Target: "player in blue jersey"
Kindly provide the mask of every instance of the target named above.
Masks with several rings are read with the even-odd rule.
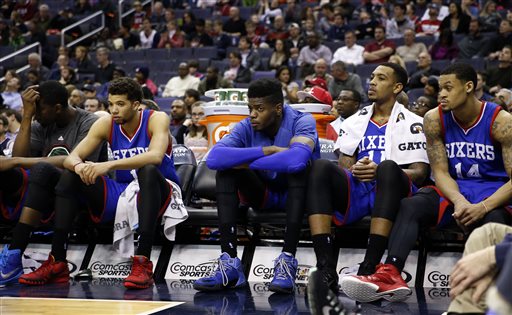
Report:
[[[397,64],[383,63],[376,68],[372,74],[367,97],[374,103],[362,109],[341,124],[341,135],[336,144],[340,151],[339,166],[325,160],[314,161],[309,182],[307,206],[313,244],[317,260],[316,270],[312,273],[308,285],[308,296],[311,313],[316,314],[323,314],[327,308],[336,314],[336,296],[338,285],[338,278],[331,231],[331,222],[340,225],[353,223],[368,215],[372,215],[368,247],[364,260],[359,267],[358,274],[370,274],[374,272],[387,246],[388,238],[402,199],[412,193],[415,185],[421,185],[428,175],[428,164],[425,148],[425,138],[421,128],[421,118],[409,111],[401,104],[396,101],[398,95],[407,83],[407,72]]]
[[[493,103],[478,100],[475,96],[475,88],[477,84],[477,74],[469,64],[455,64],[450,66],[441,73],[440,80],[439,107],[431,110],[425,115],[424,125],[427,142],[427,151],[436,185],[422,188],[413,196],[402,201],[399,213],[391,234],[386,262],[373,275],[358,277],[346,277],[341,281],[341,286],[345,293],[356,300],[364,302],[383,298],[393,301],[403,299],[410,290],[400,276],[409,253],[414,246],[421,227],[432,226],[444,226],[451,223],[459,225],[465,233],[485,223],[494,222],[511,225],[511,215],[508,208],[512,190],[509,179],[512,166],[512,116]]]
[[[283,251],[275,261],[274,277],[269,286],[270,291],[289,293],[293,291],[298,264],[295,255],[303,220],[308,170],[308,165],[311,160],[319,158],[320,153],[315,121],[311,115],[299,112],[284,104],[280,83],[274,80],[262,79],[252,82],[248,90],[248,103],[250,116],[236,125],[229,135],[221,139],[209,153],[206,161],[209,168],[218,170],[216,177],[216,193],[220,227],[221,255],[218,261],[218,268],[211,276],[199,279],[194,284],[195,289],[203,291],[219,290],[244,286],[247,282],[236,250],[237,232],[236,224],[240,202],[261,209],[285,209],[287,214]]]
[[[172,191],[169,180],[177,183],[178,179],[174,169],[169,132],[169,118],[164,113],[147,110],[139,111],[138,107],[142,99],[142,91],[140,85],[130,78],[120,78],[111,82],[109,89],[109,108],[112,116],[102,117],[92,126],[89,133],[64,162],[64,166],[67,170],[63,173],[55,189],[57,195],[55,205],[55,227],[51,253],[46,261],[36,271],[20,276],[19,283],[30,285],[39,285],[49,283],[68,282],[69,272],[66,260],[66,244],[80,201],[85,201],[95,222],[110,222],[114,217],[119,197],[130,183],[136,179],[140,188],[136,205],[139,221],[137,232],[140,236],[137,250],[133,260],[131,274],[125,279],[124,284],[127,288],[147,288],[153,284],[152,263],[149,259],[158,217],[169,203]],[[115,160],[101,163],[91,163],[85,158],[104,141],[109,141]],[[112,170],[116,170],[116,181],[104,176]]]

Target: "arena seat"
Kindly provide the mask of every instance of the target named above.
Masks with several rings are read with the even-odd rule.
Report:
[[[195,172],[197,165],[196,160],[194,154],[190,149],[185,146],[181,144],[173,145],[173,155],[176,172],[179,178],[182,191],[182,198],[185,205],[188,205],[192,192],[192,184]]]

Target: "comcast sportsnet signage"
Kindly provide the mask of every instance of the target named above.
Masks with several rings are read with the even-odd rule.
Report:
[[[426,288],[448,288],[449,284],[450,274],[453,268],[462,255],[462,253],[454,252],[429,252],[427,256],[425,273],[423,286]],[[443,291],[436,291],[434,290],[432,294],[436,294],[440,295],[447,293]]]
[[[130,259],[123,258],[113,249],[112,245],[106,244],[97,244],[96,246],[88,267],[92,272],[93,278],[125,278],[130,274],[132,263]],[[151,255],[151,260],[153,264],[154,269],[161,251],[161,247],[155,247],[154,245]]]
[[[249,277],[249,282],[270,282],[274,276],[274,260],[281,254],[282,248],[280,247],[262,247],[258,246],[256,248],[251,266]],[[316,265],[316,260],[313,248],[297,248],[296,258],[298,261],[298,266],[296,278],[296,283],[307,283],[309,270]]]
[[[22,257],[22,263],[24,267],[24,273],[29,273],[34,271],[41,266],[42,263],[47,260],[49,252],[51,251],[51,245],[47,244],[30,244],[26,249]],[[81,266],[87,247],[86,245],[69,245],[66,258],[67,258],[69,271],[71,276],[74,276],[79,270]]]
[[[220,246],[216,245],[177,245],[173,247],[172,252],[166,273],[165,279],[195,280],[209,275],[217,267],[216,262],[220,255]],[[238,246],[238,257],[242,257],[244,246]]]

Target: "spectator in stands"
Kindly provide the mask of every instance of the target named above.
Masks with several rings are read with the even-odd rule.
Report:
[[[505,110],[509,112],[511,112],[512,108],[512,91],[509,89],[501,88],[496,94],[494,98],[494,102],[499,105]]]
[[[139,106],[139,111],[142,111],[148,109],[158,111],[160,111],[160,108],[157,103],[152,100],[147,99],[143,99],[141,102],[141,104]],[[177,144],[177,143],[174,137],[172,137],[173,144]]]
[[[199,67],[199,61],[196,59],[192,59],[188,61],[189,73],[190,75],[200,79],[201,81],[204,77],[204,74],[203,74],[198,71]]]
[[[85,95],[81,90],[75,88],[70,94],[68,102],[69,105],[75,108],[79,108],[83,109],[85,100],[86,100]]]
[[[28,56],[28,62],[29,66],[28,70],[35,70],[38,72],[39,76],[42,80],[46,80],[50,72],[48,68],[42,64],[41,58],[39,54],[37,53],[30,53]]]
[[[498,34],[493,37],[489,42],[489,49],[490,53],[488,57],[489,59],[493,60],[498,58],[500,54],[503,47],[512,45],[512,21],[508,20],[509,19],[505,19],[501,21],[498,31]]]
[[[274,70],[280,68],[280,67],[288,64],[289,58],[288,53],[286,50],[286,48],[283,40],[278,39],[275,43],[274,48],[274,50],[270,58],[268,67],[270,70]]]
[[[440,90],[438,79],[438,76],[429,76],[424,88],[424,95],[434,97],[432,98],[438,99],[439,90]]]
[[[0,256],[2,263],[0,267],[0,283],[4,285],[16,282],[23,272],[22,255],[29,242],[31,232],[41,223],[41,219],[48,220],[53,212],[55,196],[55,189],[65,157],[85,136],[98,117],[79,109],[75,109],[67,105],[68,96],[66,89],[56,81],[46,81],[39,86],[38,91],[30,89],[23,91],[23,104],[24,108],[20,130],[16,139],[11,158],[6,158],[2,160],[0,188],[2,192],[2,204],[6,206],[6,211],[2,213],[5,220],[14,221],[19,220],[14,228],[12,242],[5,246]],[[90,155],[89,161],[98,161],[99,150]],[[23,169],[30,169],[30,174],[27,181],[27,172]]]
[[[433,75],[439,75],[440,73],[439,69],[432,68],[432,60],[430,54],[427,52],[423,52],[419,54],[417,61],[417,66],[415,70],[411,73],[408,85],[409,89],[420,88],[425,86],[429,77]]]
[[[195,157],[198,162],[203,159],[208,149],[208,134],[207,130],[205,126],[199,123],[199,121],[204,119],[205,115],[203,106],[203,102],[195,102],[191,107],[191,123],[188,127],[188,129],[184,139],[184,145],[190,149],[191,149]]]
[[[328,73],[329,69],[329,65],[328,64],[324,59],[320,58],[320,59],[316,60],[314,67],[314,73],[305,77],[304,82],[311,81],[317,79],[321,79],[325,82],[327,87],[331,83],[333,79],[332,75]],[[326,86],[325,88],[327,90]]]
[[[437,106],[437,100],[434,98],[430,96],[422,95],[414,102],[408,106],[408,109],[412,112],[416,114],[421,117],[424,117],[427,112]]]
[[[103,108],[103,104],[98,99],[94,97],[95,98],[87,98],[84,103],[84,110],[93,113],[99,111],[105,111],[105,108]]]
[[[492,95],[488,94],[486,91],[487,88],[486,79],[487,78],[486,73],[482,71],[478,71],[477,74],[477,85],[475,89],[475,97],[480,100],[485,101],[491,101],[492,99]]]
[[[172,135],[177,141],[177,143],[182,144],[184,143],[184,136],[189,125],[190,121],[187,117],[187,107],[182,99],[177,99],[172,102],[171,106],[171,110],[170,131]]]
[[[421,53],[426,53],[427,49],[424,43],[420,42],[415,42],[416,35],[413,29],[409,28],[404,31],[404,45],[399,46],[396,50],[396,54],[400,56],[404,61],[404,62],[408,62],[417,61]]]
[[[163,3],[160,1],[155,1],[153,5],[150,17],[150,21],[157,31],[158,32],[162,32],[158,28],[160,24],[166,25],[165,10]]]
[[[363,10],[360,14],[359,18],[360,22],[356,27],[355,33],[358,40],[359,39],[374,38],[374,35],[375,29],[379,24],[368,12],[364,11]]]
[[[330,31],[329,30],[334,23],[335,16],[334,15],[334,8],[332,4],[330,3],[326,3],[322,5],[321,6],[321,11],[322,15],[318,22],[318,25],[322,34],[326,34]]]
[[[226,50],[230,45],[231,47],[232,42],[231,38],[223,31],[223,24],[221,20],[215,20],[213,23],[213,32],[209,35],[211,36],[215,46],[217,47],[218,57],[220,59],[224,59],[226,56]]]
[[[41,4],[38,11],[35,15],[32,21],[37,29],[43,33],[46,33],[49,27],[49,24],[52,18],[50,10],[48,5],[46,4]]]
[[[166,85],[164,91],[162,95],[164,97],[183,97],[187,89],[197,89],[199,84],[199,79],[189,74],[188,64],[184,62],[179,64],[178,71],[178,75],[170,79]]]
[[[275,18],[279,17],[283,18],[283,23],[285,22],[284,19],[282,11],[278,0],[272,0],[269,4],[269,0],[261,0],[260,3],[258,11],[258,15],[260,16],[260,20],[264,23],[268,25],[272,24],[273,20],[275,23]]]
[[[404,60],[398,55],[396,54],[394,54],[390,56],[388,62],[394,63],[399,65],[406,70],[407,70],[406,67]]]
[[[122,49],[123,44],[115,46],[112,37],[114,33],[115,32],[111,32],[109,28],[105,26],[99,33],[99,34],[94,36],[94,40],[90,47],[89,48],[90,51],[94,51],[101,47],[105,47],[109,49],[110,50]]]
[[[2,17],[0,17],[0,45],[3,46],[8,46],[9,44],[9,36],[10,32],[9,25],[8,21]]]
[[[405,13],[409,20],[416,26],[419,22],[419,18],[417,14],[416,13],[416,8],[415,3],[409,2],[406,6],[406,13]]]
[[[330,49],[326,46],[320,43],[320,36],[316,33],[308,35],[307,40],[308,45],[303,47],[300,51],[299,56],[297,62],[301,69],[301,76],[304,77],[312,73],[314,69],[314,66],[319,59],[323,59],[327,64],[327,65],[331,63],[332,57],[332,53]]]
[[[452,300],[448,309],[449,314],[482,314],[487,312],[490,314],[509,314],[512,310],[510,306],[504,308],[500,308],[502,311],[507,309],[510,311],[501,313],[488,311],[488,303],[490,307],[492,302],[496,303],[504,298],[493,295],[488,296],[487,303],[485,297],[489,287],[496,282],[497,274],[503,275],[507,273],[508,263],[512,263],[510,260],[506,260],[507,256],[512,258],[512,228],[502,224],[490,223],[478,228],[471,234],[466,242],[463,256],[454,267],[450,276],[450,296]],[[504,284],[503,288],[509,287],[512,282],[512,277],[502,284]],[[503,291],[501,294],[506,297],[510,292]],[[500,280],[497,281],[499,287]]]
[[[240,11],[238,7],[232,6],[229,10],[229,18],[223,25],[223,30],[226,34],[232,38],[233,44],[237,43],[240,36],[246,35],[245,24],[245,20],[240,17]]]
[[[82,16],[84,17],[93,13],[94,13],[90,4],[88,0],[79,0],[75,2],[75,3],[72,10],[73,15],[78,16]]]
[[[143,49],[157,48],[158,45],[160,41],[160,35],[157,31],[153,29],[149,18],[144,18],[142,24],[142,30],[139,32],[139,36],[140,48]]]
[[[277,39],[286,40],[289,36],[289,34],[286,28],[284,17],[280,16],[278,16],[274,19],[273,26],[271,29],[267,34],[265,41],[270,47],[274,47],[275,46],[275,42]]]
[[[357,65],[365,63],[363,57],[364,48],[356,43],[356,34],[352,31],[347,31],[344,36],[345,46],[338,48],[334,54],[331,63],[332,64],[338,61],[342,61],[346,64],[350,64]]]
[[[101,47],[96,50],[97,68],[95,72],[95,76],[94,81],[103,84],[112,80],[113,78],[113,72],[116,67],[116,65],[111,61],[109,56],[110,52],[108,49],[109,48]]]
[[[342,61],[338,61],[331,65],[331,71],[333,79],[328,84],[328,90],[331,95],[340,95],[342,90],[353,90],[357,91],[360,95],[364,95],[364,91],[362,85],[361,79],[358,74],[348,72],[345,65]]]
[[[502,49],[498,59],[499,62],[497,67],[494,67],[487,70],[487,84],[489,87],[489,92],[494,95],[499,89],[504,88],[508,88],[512,87],[512,46],[506,46]]]
[[[22,98],[20,93],[21,85],[20,79],[17,77],[12,77],[7,83],[5,88],[1,95],[3,99],[3,104],[16,111],[21,111],[23,106],[22,102]]]
[[[315,160],[310,173],[307,206],[313,244],[317,260],[316,268],[324,275],[323,292],[337,289],[338,276],[336,268],[331,231],[331,221],[338,225],[343,225],[358,221],[368,215],[372,215],[369,240],[366,255],[358,270],[358,274],[370,274],[374,272],[386,248],[389,234],[402,199],[406,197],[428,177],[428,159],[423,146],[425,142],[424,134],[418,130],[416,133],[410,131],[410,126],[414,124],[421,125],[421,119],[396,102],[396,97],[407,83],[407,72],[397,64],[385,63],[380,65],[373,71],[367,96],[373,104],[364,108],[344,121],[341,126],[342,132],[334,148],[340,152],[339,166],[327,160]],[[320,311],[329,304],[328,298],[320,293],[320,289],[308,288],[309,299],[315,301],[316,308]],[[405,141],[418,143],[419,147],[401,150],[397,147]],[[400,134],[400,140],[391,141],[390,133]]]
[[[143,66],[135,68],[135,80],[140,84],[142,88],[147,87],[149,90],[153,95],[157,95],[158,91],[158,89],[154,82],[149,78],[149,74],[150,72],[148,67]]]
[[[493,32],[498,30],[500,23],[502,18],[496,9],[496,2],[492,0],[487,0],[484,5],[479,15],[479,20],[481,24],[481,32]]]
[[[363,56],[365,63],[381,63],[386,62],[389,58],[395,51],[396,46],[394,42],[390,40],[386,39],[385,27],[379,26],[375,27],[374,38],[376,40],[365,45],[365,50]]]
[[[139,0],[137,0],[133,2],[133,9],[135,10],[133,14],[132,21],[130,29],[130,31],[134,32],[138,32],[142,26],[143,21],[146,16],[146,12],[143,10],[143,6]]]
[[[17,2],[16,0],[16,5],[14,6],[13,11],[17,12],[23,20],[23,21],[27,21],[32,20],[32,18],[36,15],[38,2],[37,0],[18,0]]]
[[[274,276],[268,288],[272,292],[290,293],[294,291],[298,264],[295,255],[304,216],[307,178],[309,161],[319,158],[320,154],[315,122],[312,116],[297,111],[283,104],[282,85],[275,80],[261,79],[251,83],[248,90],[250,116],[236,125],[231,133],[221,139],[209,152],[206,162],[209,168],[217,170],[216,180],[217,184],[216,197],[220,221],[221,253],[216,270],[209,276],[196,280],[193,287],[197,290],[223,290],[247,285],[241,261],[237,256],[237,220],[241,195],[250,205],[265,209],[286,209],[286,225],[283,250],[274,263]],[[249,168],[239,168],[248,164]]]
[[[443,4],[443,0],[432,0],[430,5],[428,6],[436,6],[438,9],[438,17],[437,17],[439,21],[443,21],[449,14],[449,10],[448,6],[444,5]],[[429,12],[430,11],[426,10],[423,15],[421,19],[421,21],[429,19]]]
[[[1,117],[0,115],[0,156],[9,156],[12,149],[13,141],[12,139],[7,136],[8,126],[8,121],[6,117],[2,115]]]
[[[136,49],[140,48],[141,43],[140,38],[140,34],[137,36],[135,32],[131,31],[129,25],[121,25],[118,32],[118,37],[114,41],[114,45],[116,50],[127,50]]]
[[[84,84],[81,90],[82,90],[86,99],[92,98],[96,98],[97,91],[93,84]]]
[[[25,79],[24,78],[25,83],[23,87],[26,88],[33,85],[38,85],[41,81],[40,75],[39,71],[38,71],[34,69],[31,69],[26,72]]]
[[[233,86],[231,82],[219,76],[219,69],[214,66],[209,66],[204,80],[201,80],[198,87],[198,92],[202,95],[204,95],[206,91],[215,89],[224,88],[232,88]]]
[[[439,13],[440,7],[436,4],[430,4],[428,8],[428,18],[422,20],[417,24],[417,28],[418,36],[435,36],[439,35],[440,31],[441,24],[441,20],[439,20]]]
[[[188,10],[183,13],[183,21],[181,26],[181,30],[185,33],[185,37],[186,36],[190,35],[195,32],[195,26],[196,18],[193,12]]]
[[[316,20],[313,18],[308,18],[303,25],[303,32],[302,36],[307,39],[309,35],[317,34],[321,34],[319,33],[320,31],[318,27],[317,28]]]
[[[229,68],[225,71],[224,75],[224,79],[232,82],[232,84],[239,83],[250,83],[252,75],[250,70],[241,65],[242,57],[240,53],[236,51],[234,51],[229,54]]]
[[[374,273],[367,276],[347,276],[341,282],[341,287],[348,296],[358,301],[375,301],[393,292],[393,301],[399,301],[407,298],[411,291],[400,275],[410,251],[415,245],[420,229],[429,226],[444,226],[456,223],[463,231],[468,232],[489,222],[508,224],[512,223],[512,217],[507,210],[511,193],[507,187],[510,183],[511,160],[505,157],[512,153],[512,135],[508,130],[512,121],[512,117],[497,105],[492,103],[483,103],[474,96],[477,75],[470,65],[459,63],[444,69],[440,77],[440,110],[431,110],[424,116],[424,128],[427,141],[427,151],[436,187],[423,187],[414,196],[402,200],[396,221],[392,230],[388,247],[388,255],[385,264],[379,266]],[[485,147],[490,154],[474,154],[474,148]],[[473,133],[461,132],[461,127],[472,128]],[[474,124],[480,118],[487,123]],[[365,296],[360,294],[366,292]]]
[[[338,13],[334,15],[334,22],[329,29],[327,33],[327,40],[332,41],[341,41],[344,39],[345,33],[346,32],[350,29],[341,13]]]
[[[263,37],[257,34],[256,33],[256,26],[251,20],[247,20],[245,23],[245,27],[247,35],[246,36],[251,43],[252,43],[254,47],[258,48],[263,41]]]
[[[171,8],[166,8],[164,14],[164,19],[157,24],[155,28],[158,32],[162,33],[166,30],[167,24],[168,22],[173,21],[176,19],[175,13],[173,9]]]
[[[287,4],[284,10],[285,10],[283,16],[284,14],[285,22],[286,24],[297,23],[301,23],[301,18],[300,14],[301,10],[300,4],[299,3],[298,5],[296,0],[287,0],[286,2]]]
[[[470,16],[463,12],[459,3],[453,0],[449,3],[449,15],[444,18],[441,24],[441,30],[446,29],[450,29],[452,33],[459,34],[467,34],[469,30],[469,24],[471,20]]]
[[[299,89],[299,87],[297,83],[291,80],[291,72],[289,66],[284,65],[277,68],[275,77],[282,85],[283,96],[285,104],[292,104],[297,103],[298,99],[297,93]]]
[[[26,44],[26,42],[21,31],[18,27],[15,26],[10,28],[9,35],[9,41],[8,45],[16,50],[20,49],[20,48]]]
[[[481,35],[479,28],[479,22],[476,18],[471,20],[469,24],[469,33],[460,40],[458,44],[459,49],[459,53],[458,58],[463,59],[479,58],[483,58],[487,55],[488,45],[488,39]]]
[[[14,140],[15,140],[19,132],[20,127],[21,125],[22,117],[20,112],[12,109],[7,109],[1,114],[4,116],[8,119],[8,127],[7,136]]]
[[[301,34],[301,30],[299,24],[295,23],[291,23],[288,28],[289,36],[285,41],[286,50],[290,53],[288,55],[295,54],[299,55],[300,51],[306,44],[305,40],[304,39]]]
[[[87,47],[83,46],[77,46],[75,49],[75,56],[73,60],[73,61],[76,66],[78,73],[90,73],[94,72],[95,68],[93,63],[89,57]]]
[[[309,103],[324,104],[332,106],[333,101],[331,95],[328,91],[324,89],[319,86],[314,86],[314,87],[303,90],[297,92],[299,103]]]
[[[176,21],[172,20],[167,23],[167,29],[162,34],[159,42],[157,48],[175,48],[184,47],[184,37]]]
[[[439,39],[432,46],[430,50],[430,54],[434,60],[448,59],[448,60],[455,59],[458,57],[459,50],[457,44],[453,39],[453,34],[450,29],[446,28],[441,31]]]
[[[328,128],[327,138],[331,140],[336,141],[339,136],[341,136],[341,124],[343,121],[357,112],[362,101],[361,95],[358,91],[351,89],[342,89],[335,100],[333,106],[336,111],[338,115],[337,119],[331,122],[330,125],[332,129]]]
[[[53,64],[49,74],[48,76],[48,80],[58,80],[60,77],[60,73],[61,67],[66,66],[70,66],[70,62],[69,58],[67,54],[59,54],[57,58],[57,61]]]
[[[190,113],[191,113],[191,108],[193,104],[200,101],[200,96],[199,92],[195,89],[187,89],[185,92],[183,99],[184,102],[187,108],[187,112]]]
[[[388,38],[399,38],[403,37],[406,29],[410,29],[414,28],[414,25],[408,18],[405,14],[406,10],[406,6],[405,3],[395,3],[393,6],[393,18],[386,20],[386,33]]]
[[[60,77],[58,81],[60,83],[65,86],[69,84],[76,84],[77,82],[75,70],[68,66],[61,66],[60,69]]]
[[[188,37],[189,47],[196,47],[213,46],[213,41],[211,37],[205,32],[205,23],[204,19],[197,19],[195,22],[195,31],[191,34]]]
[[[241,65],[252,72],[258,70],[261,66],[261,58],[257,50],[252,47],[252,42],[249,41],[245,36],[241,36],[239,40],[238,46],[240,54],[242,58]]]

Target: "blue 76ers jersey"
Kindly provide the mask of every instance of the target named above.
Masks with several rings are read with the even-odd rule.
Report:
[[[488,102],[483,102],[481,111],[478,119],[473,125],[467,128],[461,127],[451,112],[444,113],[439,106],[439,108],[448,160],[450,176],[455,179],[459,186],[460,191],[470,202],[474,203],[479,202],[488,197],[509,180],[508,176],[504,168],[501,146],[492,139],[491,132],[492,125],[501,108],[496,104]]]
[[[145,110],[140,113],[140,120],[139,125],[134,135],[130,138],[127,133],[123,130],[122,125],[117,124],[112,120],[111,134],[109,141],[115,161],[116,160],[133,157],[133,156],[147,152],[151,138],[148,131],[149,120],[154,111],[152,110]],[[169,138],[169,144],[161,164],[158,167],[162,175],[173,182],[180,183],[175,172],[174,163],[172,155],[172,143]],[[134,178],[130,172],[130,170],[116,170],[116,182],[130,183]]]
[[[358,147],[357,152],[357,160],[367,157],[378,165],[382,161],[385,148],[385,134],[387,123],[381,126],[374,122],[375,121],[370,120],[364,135]]]

